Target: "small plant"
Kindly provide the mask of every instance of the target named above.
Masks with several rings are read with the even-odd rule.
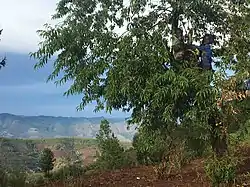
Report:
[[[183,166],[184,165],[188,162],[188,160],[185,149],[185,145],[184,142],[180,142],[175,144],[170,143],[167,150],[160,163],[156,166],[154,168],[157,178],[160,179],[167,177],[172,172],[178,171],[179,172]]]
[[[138,160],[139,164],[145,165],[154,164],[158,164],[160,163],[165,152],[166,146],[166,142],[160,133],[161,132],[156,131],[152,132],[153,131],[148,131],[144,129],[140,129],[138,133],[135,134],[132,144],[136,152],[137,162]]]
[[[125,150],[124,154],[125,160],[124,158],[124,163],[128,166],[137,166],[138,164],[137,160],[136,151],[135,149],[131,147],[131,148]]]
[[[193,159],[209,155],[211,150],[209,149],[209,145],[206,140],[204,140],[200,137],[198,137],[192,136],[188,138],[186,142],[186,151],[188,152],[190,159]]]
[[[235,182],[236,176],[236,172],[238,161],[238,159],[234,157],[228,155],[220,158],[209,158],[205,164],[205,170],[206,174],[209,178],[211,180],[212,184],[213,187],[217,187],[221,184],[230,184]]]
[[[84,174],[85,171],[83,167],[79,165],[74,164],[74,165],[72,164],[70,165],[68,165],[60,168],[53,172],[52,176],[52,180],[58,180],[63,181],[69,179],[71,177],[79,177]]]
[[[26,179],[26,183],[31,185],[34,186],[40,186],[45,184],[46,180],[44,177],[43,173],[31,173],[29,174],[28,174]]]

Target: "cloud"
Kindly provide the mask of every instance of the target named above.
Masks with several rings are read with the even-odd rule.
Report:
[[[45,23],[56,23],[51,21],[51,17],[55,12],[56,5],[58,0],[8,0],[9,1],[4,0],[0,0],[0,15],[1,19],[0,24],[0,28],[4,28],[1,38],[0,46],[0,50],[5,51],[13,51],[23,53],[28,53],[37,49],[37,45],[40,39],[36,32],[38,29],[42,29]]]
[[[37,30],[44,28],[44,23],[49,23],[53,25],[59,22],[56,20],[51,20],[51,16],[56,12],[57,3],[61,0],[21,0],[0,0],[0,29],[3,29],[3,32],[1,36],[0,51],[12,52],[27,53],[36,51],[38,48],[38,43],[42,40],[37,33]],[[125,31],[126,27],[125,26],[121,29],[117,27],[116,32],[120,34]],[[129,1],[125,1],[125,4],[128,5]]]
[[[64,85],[56,87],[56,86],[53,82],[45,83],[47,76],[52,72],[52,63],[36,72],[33,67],[36,61],[29,59],[28,54],[30,52],[36,51],[38,48],[38,44],[41,39],[36,32],[38,29],[42,29],[44,24],[47,23],[55,24],[57,21],[51,21],[51,17],[55,12],[56,6],[59,0],[5,0],[0,0],[0,29],[4,29],[1,37],[0,46],[1,56],[6,55],[7,59],[7,66],[0,71],[0,113],[10,113],[24,115],[41,115],[64,116],[84,116],[88,117],[95,116],[101,116],[124,117],[128,115],[118,111],[115,111],[110,115],[104,112],[95,113],[93,112],[95,105],[94,103],[88,105],[84,111],[78,113],[76,110],[77,105],[81,102],[82,95],[66,97],[62,95],[70,87],[70,82]]]

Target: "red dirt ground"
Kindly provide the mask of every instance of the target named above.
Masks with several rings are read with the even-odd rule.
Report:
[[[65,187],[69,186],[74,187],[97,187],[101,186],[106,187],[211,187],[207,179],[204,174],[203,165],[203,159],[199,159],[192,162],[183,168],[181,172],[176,174],[172,174],[168,178],[160,180],[155,178],[155,173],[153,167],[149,166],[145,166],[141,167],[124,169],[119,170],[110,172],[105,172],[97,174],[93,174],[88,176],[83,176],[82,179],[75,180],[68,183],[56,183],[46,186],[49,187]],[[237,182],[241,187],[246,186],[250,186],[250,175],[243,177],[243,173],[250,172],[250,148],[239,151],[244,154],[245,159],[243,164],[238,168],[238,176],[241,176],[239,181]]]
[[[78,151],[82,153],[83,158],[82,158],[84,162],[85,165],[88,165],[94,162],[95,161],[95,157],[97,149],[98,148],[92,147],[85,147],[87,148],[83,148],[79,150]],[[54,154],[55,158],[63,157],[63,156],[67,155],[67,151],[63,150],[58,150],[52,149],[52,150]],[[39,151],[42,151],[45,147],[49,147],[48,144],[42,143],[40,143],[36,145]]]

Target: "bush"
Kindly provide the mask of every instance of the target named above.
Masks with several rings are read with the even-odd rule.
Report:
[[[136,152],[137,151],[133,148],[128,148],[130,149],[125,150],[124,155],[124,165],[127,166],[134,166],[138,165],[137,157]]]
[[[9,187],[7,186],[16,187],[26,187],[26,173],[16,170],[9,171],[9,170],[0,169],[0,187]]]
[[[52,175],[51,179],[54,180],[58,180],[62,181],[70,178],[71,177],[78,177],[84,174],[85,172],[84,168],[82,166],[78,165],[68,165],[63,167],[62,167],[56,170],[52,173]]]
[[[137,160],[139,164],[146,164],[144,165],[152,164],[156,164],[160,163],[165,152],[167,145],[166,147],[166,142],[159,132],[155,131],[154,132],[150,131],[150,132],[142,130],[141,128],[141,132],[140,130],[139,133],[135,134],[132,144],[136,152],[136,154]]]
[[[157,178],[161,179],[167,177],[172,172],[181,172],[181,168],[186,164],[188,163],[190,159],[189,156],[190,156],[186,150],[186,146],[184,141],[177,141],[174,143],[175,142],[169,143],[169,144],[160,163],[155,166],[154,168]]]
[[[44,184],[45,184],[46,180],[43,173],[30,173],[32,174],[28,174],[26,179],[26,183],[31,185],[34,186],[40,186]]]
[[[26,173],[17,171],[15,171],[11,172],[8,176],[8,186],[15,187],[24,187],[28,186],[26,184],[26,177],[27,177]]]
[[[199,138],[191,137],[187,140],[186,145],[187,149],[186,150],[190,156],[190,158],[195,159],[193,158],[201,157],[205,156],[209,154],[209,147],[207,141]]]
[[[236,171],[238,163],[238,159],[237,158],[232,156],[226,155],[226,156],[219,158],[209,158],[205,164],[205,170],[206,174],[209,178],[210,179],[213,186],[216,187],[220,185],[221,184],[227,184],[232,183],[235,181],[236,177]]]
[[[0,187],[4,187],[7,186],[8,182],[8,177],[6,171],[3,170],[5,169],[0,168]]]

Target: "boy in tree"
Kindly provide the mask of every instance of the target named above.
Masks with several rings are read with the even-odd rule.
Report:
[[[184,41],[183,32],[182,30],[178,28],[176,31],[176,32],[173,38],[173,54],[175,59],[178,60],[183,60],[184,56]]]
[[[204,38],[203,36],[202,44],[199,46],[196,47],[201,51],[200,58],[201,56],[200,64],[199,64],[202,69],[211,70],[212,70],[212,58],[213,54],[212,53],[211,44],[213,44],[215,39],[215,35],[205,34]]]

